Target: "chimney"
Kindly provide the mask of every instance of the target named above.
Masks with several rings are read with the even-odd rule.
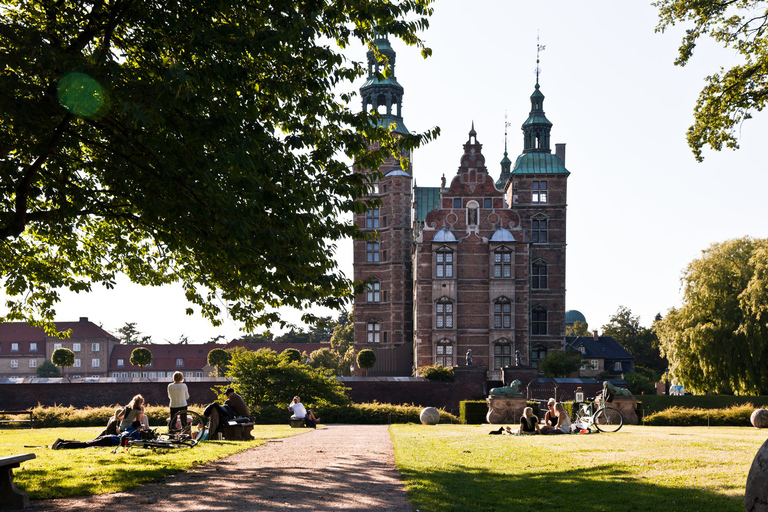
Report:
[[[593,330],[593,338],[595,341],[599,341],[599,337],[598,332],[597,330]]]
[[[565,149],[566,144],[564,143],[556,143],[555,146],[555,153],[558,158],[562,161],[563,165],[565,165],[565,157],[566,147]]]
[[[88,317],[80,317],[79,320],[80,323],[88,323]]]

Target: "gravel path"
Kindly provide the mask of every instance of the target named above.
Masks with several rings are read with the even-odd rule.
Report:
[[[82,498],[33,501],[29,510],[81,512],[107,511],[111,512],[198,511],[280,511],[288,509],[324,511],[356,511],[413,512],[396,467],[391,439],[386,425],[328,425],[303,434],[271,441],[263,445],[167,478],[163,482],[145,485],[128,492]]]

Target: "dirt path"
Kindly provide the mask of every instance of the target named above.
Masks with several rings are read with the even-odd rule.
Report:
[[[164,482],[145,485],[128,492],[83,498],[33,501],[29,510],[64,511],[154,512],[203,510],[208,511],[280,511],[288,509],[323,511],[361,511],[412,512],[395,464],[392,445],[387,425],[329,425],[307,433],[277,440],[268,441],[265,445],[245,451],[168,478]]]

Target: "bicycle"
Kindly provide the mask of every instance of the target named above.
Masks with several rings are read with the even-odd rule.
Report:
[[[590,431],[593,425],[599,432],[617,432],[623,425],[623,416],[617,409],[607,406],[608,400],[608,394],[605,389],[601,394],[601,402],[597,410],[593,410],[593,402],[588,402],[582,403],[575,415],[574,423],[582,425],[582,428]]]
[[[168,432],[157,432],[157,428],[142,432],[142,439],[127,439],[124,445],[126,449],[134,447],[141,447],[154,450],[163,449],[170,449],[191,448],[197,445],[199,441],[206,439],[207,421],[198,413],[191,411],[179,411],[170,419]],[[113,452],[114,454],[121,446],[117,446]]]

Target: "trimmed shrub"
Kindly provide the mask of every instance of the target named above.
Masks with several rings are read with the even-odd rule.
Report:
[[[540,420],[543,420],[543,416],[540,416],[540,403],[537,401],[527,401],[526,404],[527,407],[531,407],[535,416],[539,417]]]
[[[750,416],[756,407],[750,403],[740,405],[735,405],[727,408],[715,409],[671,407],[662,411],[651,414],[645,417],[644,424],[654,426],[750,426]]]
[[[320,417],[323,423],[368,424],[413,423],[421,424],[419,416],[424,407],[413,405],[398,405],[374,402],[373,403],[355,404],[348,406],[326,406],[318,407],[314,412],[316,416]],[[442,409],[438,409],[441,423],[459,423],[459,419],[454,415],[449,413]]]
[[[440,365],[433,365],[431,366],[424,366],[417,369],[416,374],[421,376],[430,380],[453,380],[454,376],[454,372],[453,368]]]
[[[743,396],[721,395],[687,395],[681,396],[659,395],[642,395],[643,408],[649,413],[659,412],[672,407],[715,409],[731,407],[735,405],[754,404],[759,407],[768,408],[768,396]]]
[[[486,423],[486,418],[488,411],[488,403],[484,400],[475,400],[471,401],[460,401],[459,410],[459,422],[463,424],[473,424],[473,425]]]

